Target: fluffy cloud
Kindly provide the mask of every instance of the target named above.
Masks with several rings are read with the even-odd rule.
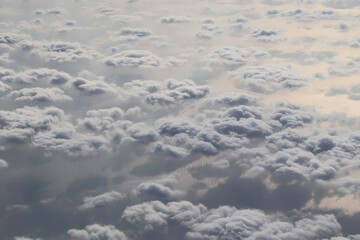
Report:
[[[93,95],[108,93],[115,93],[117,88],[116,85],[107,83],[103,81],[99,80],[90,80],[83,78],[80,77],[73,80],[71,83],[74,88],[84,93],[84,94],[92,96]]]
[[[273,114],[271,118],[274,120],[278,121],[284,127],[292,127],[292,128],[304,126],[307,124],[312,123],[313,120],[313,116],[309,113],[301,109],[300,106],[286,102],[281,102],[277,104],[277,107]]]
[[[309,12],[305,10],[299,9],[293,11],[289,11],[282,13],[282,16],[294,19],[298,21],[305,22],[307,22],[319,20],[334,20],[338,18],[339,18],[339,16],[335,11],[331,10],[325,10]]]
[[[106,240],[127,240],[127,238],[124,233],[115,228],[114,226],[110,225],[104,225],[94,224],[92,225],[88,225],[83,229],[72,229],[68,230],[68,235],[74,240],[97,240],[101,239]]]
[[[155,197],[155,199],[165,199],[163,200],[175,199],[184,195],[185,193],[186,192],[176,189],[176,185],[179,183],[181,176],[179,173],[174,173],[174,174],[166,176],[160,179],[155,181],[151,181],[139,184],[134,191],[136,195],[144,197]]]
[[[184,80],[180,81],[172,79],[167,80],[162,82],[150,80],[145,81],[141,80],[134,80],[130,82],[124,84],[123,89],[130,97],[134,97],[144,99],[145,103],[152,105],[166,105],[180,103],[184,102],[186,100],[190,100],[199,99],[205,97],[209,92],[209,88],[206,86],[197,86],[193,81],[189,80]]]
[[[229,107],[241,105],[256,105],[258,101],[260,98],[259,97],[243,93],[227,92],[227,93],[219,95],[219,96],[213,98],[209,98],[204,101],[204,107],[213,107],[217,105],[224,106],[229,106]]]
[[[121,198],[122,200],[125,196],[124,194],[114,191],[109,191],[111,192],[106,192],[102,194],[95,196],[89,197],[85,197],[83,201],[85,202],[79,207],[79,209],[84,210],[92,208],[106,205],[120,200]]]
[[[4,81],[9,83],[26,84],[33,84],[41,80],[51,84],[58,85],[64,84],[72,79],[70,75],[65,72],[56,70],[56,69],[43,68],[39,68],[37,69],[31,69],[23,71],[16,73],[10,70],[5,71],[5,69],[4,69],[2,74],[0,74],[0,78]]]
[[[262,66],[243,67],[229,73],[237,81],[236,83],[239,88],[244,87],[250,89],[251,91],[269,94],[281,89],[285,88],[294,89],[304,86],[308,80],[304,77],[297,74],[293,72],[289,69],[279,66],[273,65],[266,65]]]
[[[138,227],[144,231],[166,231],[169,221],[175,221],[187,228],[186,237],[189,239],[255,239],[263,238],[286,239],[292,238],[321,239],[336,236],[340,233],[341,228],[334,215],[317,215],[306,217],[301,217],[294,221],[286,218],[273,215],[267,215],[263,212],[259,210],[240,210],[233,207],[225,206],[213,209],[208,209],[201,204],[197,205],[185,201],[177,202],[171,202],[164,204],[158,201],[143,203],[126,208],[122,216],[122,218]]]
[[[227,46],[215,50],[207,56],[203,61],[212,66],[218,66],[232,69],[244,65],[249,62],[252,58],[256,58],[268,57],[270,54],[265,51],[254,48],[242,48],[234,46]]]
[[[11,91],[8,96],[14,97],[15,101],[22,101],[41,102],[49,102],[66,101],[70,101],[73,99],[72,98],[64,94],[64,91],[58,88],[23,88],[19,90]]]
[[[252,38],[258,41],[267,43],[272,42],[276,42],[285,41],[286,39],[286,37],[282,37],[281,38],[280,33],[278,30],[270,29],[255,29],[251,34],[251,38]]]
[[[119,53],[109,56],[104,59],[104,65],[111,67],[125,67],[156,68],[166,68],[175,66],[181,63],[181,61],[173,57],[163,58],[160,57],[147,50],[126,50]]]
[[[90,61],[95,59],[100,54],[94,50],[92,50],[79,43],[75,42],[63,42],[57,41],[53,42],[43,41],[28,41],[22,43],[22,49],[23,49],[31,55],[34,55],[48,62],[67,63],[71,62],[84,61]]]
[[[29,140],[34,135],[38,132],[43,131],[50,130],[53,125],[60,122],[64,119],[64,112],[60,109],[53,107],[48,107],[43,109],[39,109],[35,107],[29,107],[27,106],[23,108],[19,108],[14,111],[0,111],[0,118],[1,126],[0,124],[1,139],[12,142],[25,142]]]

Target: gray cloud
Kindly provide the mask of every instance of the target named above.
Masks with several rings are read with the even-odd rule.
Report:
[[[219,95],[219,96],[213,98],[209,98],[204,101],[203,106],[204,108],[208,107],[211,108],[217,106],[227,106],[231,107],[241,105],[257,105],[257,103],[260,99],[259,97],[243,93],[227,92],[227,93]]]
[[[142,197],[148,197],[158,199],[169,200],[178,198],[184,195],[185,193],[184,191],[177,189],[176,188],[181,178],[181,175],[178,173],[174,173],[174,174],[162,177],[161,179],[153,181],[145,182],[138,185],[134,191],[135,194]]]
[[[0,160],[0,169],[3,169],[8,167],[8,164],[5,160],[1,159]]]
[[[80,91],[85,93],[87,95],[94,95],[108,93],[115,93],[117,89],[116,85],[107,83],[103,81],[99,80],[90,80],[83,78],[75,78],[71,83],[73,87]]]
[[[162,58],[157,56],[149,51],[145,50],[126,50],[119,53],[109,56],[104,59],[104,65],[112,67],[131,67],[150,68],[154,68],[158,67],[162,68],[166,68],[175,66],[181,63],[181,61],[173,57],[166,58]]]
[[[187,100],[193,100],[202,98],[206,96],[209,92],[209,88],[206,86],[197,86],[193,81],[189,80],[184,80],[180,81],[172,79],[168,79],[168,80],[161,82],[149,80],[145,81],[139,80],[134,80],[130,82],[124,84],[124,89],[129,97],[134,97],[144,99],[145,103],[152,105],[168,105],[177,103],[181,103]]]
[[[186,16],[168,16],[164,17],[160,19],[161,23],[167,24],[180,23],[186,23],[191,21],[191,18]]]
[[[64,95],[64,91],[58,88],[23,88],[19,90],[11,91],[9,94],[10,97],[14,97],[16,102],[17,101],[25,101],[44,102],[49,102],[66,101],[70,101],[73,99],[65,94]]]
[[[287,38],[285,37],[280,36],[280,32],[278,30],[270,29],[255,29],[251,34],[251,38],[252,38],[258,41],[268,43],[273,43],[287,40]]]
[[[230,75],[237,81],[237,85],[239,88],[244,87],[256,92],[265,93],[272,93],[276,91],[284,88],[295,89],[304,86],[308,80],[304,77],[297,74],[286,68],[280,66],[272,65],[266,65],[262,66],[244,67],[234,71],[230,72]]]
[[[231,69],[242,66],[249,62],[253,58],[259,58],[268,57],[270,54],[265,51],[254,48],[242,48],[234,46],[227,46],[215,50],[206,57],[203,61],[212,66],[218,66]]]
[[[54,69],[43,68],[40,68],[36,69],[31,69],[16,73],[10,70],[8,70],[2,74],[0,74],[0,78],[4,81],[9,83],[26,84],[33,84],[41,80],[45,81],[47,83],[58,85],[64,84],[72,79],[70,75],[65,72]]]
[[[122,216],[122,218],[136,226],[141,226],[142,231],[152,231],[165,232],[169,226],[169,221],[175,221],[187,228],[186,237],[190,239],[240,239],[244,238],[248,239],[269,238],[279,239],[300,238],[312,239],[327,238],[338,235],[341,229],[339,224],[333,215],[317,215],[306,217],[304,216],[293,222],[288,219],[273,215],[267,215],[263,212],[259,210],[238,209],[228,206],[222,206],[218,208],[208,209],[201,204],[197,205],[185,201],[177,202],[171,202],[164,204],[158,201],[143,203],[126,208]]]

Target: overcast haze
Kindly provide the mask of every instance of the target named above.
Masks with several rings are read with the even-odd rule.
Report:
[[[360,2],[355,0],[125,0],[0,0],[0,240],[204,240],[271,239],[360,240],[360,130]]]

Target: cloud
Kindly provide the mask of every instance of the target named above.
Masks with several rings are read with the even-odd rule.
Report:
[[[72,229],[68,230],[68,234],[71,238],[73,240],[96,240],[100,239],[107,240],[126,240],[128,239],[123,232],[122,232],[117,229],[112,225],[104,225],[95,224],[91,225],[87,225],[84,229]]]
[[[191,18],[190,18],[186,16],[167,16],[160,19],[161,24],[162,23],[167,24],[182,23],[186,23],[191,22]]]
[[[226,106],[231,107],[241,105],[257,105],[257,103],[260,99],[259,97],[243,93],[229,92],[225,93],[212,98],[208,98],[204,100],[203,106],[204,108],[208,107],[211,108],[218,105],[219,106]]]
[[[273,215],[268,215],[259,210],[239,209],[228,206],[222,206],[218,208],[208,209],[204,206],[200,204],[196,205],[186,201],[176,202],[171,202],[164,204],[158,201],[152,201],[143,203],[126,208],[121,217],[135,226],[139,227],[144,232],[151,231],[162,232],[171,231],[170,221],[176,222],[186,228],[185,236],[189,239],[257,239],[262,238],[285,239],[293,238],[320,239],[336,236],[340,233],[341,228],[334,215],[325,215],[303,216],[294,221],[286,218]]]
[[[304,86],[308,80],[304,77],[297,74],[288,69],[281,66],[275,65],[262,65],[264,66],[259,66],[243,67],[229,73],[236,81],[238,88],[244,87],[252,91],[257,92],[263,93],[267,94],[272,93],[284,88],[295,89]]]
[[[265,51],[254,48],[242,48],[234,46],[225,46],[227,47],[222,47],[215,50],[207,56],[202,60],[211,66],[217,66],[232,69],[242,66],[249,62],[253,58],[259,58],[268,57],[270,54]]]
[[[331,61],[330,64],[331,64],[328,68],[328,73],[331,75],[342,77],[345,76],[349,76],[355,74],[360,74],[359,69],[360,63],[359,65],[359,60],[355,59],[357,60],[341,61]]]
[[[25,106],[24,108],[19,108],[13,111],[0,111],[0,120],[1,124],[0,127],[1,139],[12,142],[25,142],[29,140],[34,135],[38,132],[43,131],[50,130],[53,125],[60,122],[65,118],[63,110],[53,107],[49,107],[41,109],[34,107]]]
[[[258,29],[254,30],[251,34],[251,38],[252,38],[258,41],[268,43],[273,43],[288,40],[286,39],[288,38],[279,36],[280,34],[281,33],[277,30],[271,29],[267,29],[263,28],[265,29]]]
[[[220,133],[225,134],[229,134],[233,133],[241,135],[245,135],[249,138],[254,137],[261,137],[272,134],[272,130],[270,126],[264,122],[260,120],[251,118],[241,118],[240,120],[230,119],[224,119],[214,124],[214,129]]]
[[[9,166],[7,162],[5,160],[1,159],[0,160],[0,169],[3,169],[8,167]]]
[[[79,78],[74,79],[71,83],[74,88],[84,93],[85,94],[90,96],[95,95],[109,93],[115,93],[117,89],[116,85],[107,83],[103,81],[99,80],[90,80],[83,78],[79,77]]]
[[[31,238],[22,236],[23,237],[16,237],[13,239],[18,240],[41,240],[40,238],[36,238],[36,239],[35,238]]]
[[[10,91],[9,96],[15,98],[15,101],[22,101],[41,102],[49,102],[66,101],[70,101],[73,99],[72,98],[64,94],[64,91],[58,88],[40,88],[34,87],[36,88],[23,88],[19,90]]]
[[[35,12],[35,14],[40,15],[62,15],[66,13],[68,13],[68,11],[66,9],[62,8],[49,8],[47,9],[37,9]]]
[[[0,93],[4,93],[9,92],[12,88],[12,87],[0,81]]]
[[[176,66],[181,63],[181,61],[173,57],[166,58],[162,58],[156,55],[149,51],[145,50],[126,50],[104,58],[104,65],[111,67],[130,67],[135,68],[133,67],[148,68],[166,68]]]
[[[150,80],[134,80],[130,82],[124,84],[123,89],[127,93],[129,97],[134,97],[143,99],[144,102],[150,105],[162,105],[162,106],[174,104],[180,104],[188,100],[193,100],[203,98],[209,93],[209,88],[206,86],[200,86],[196,85],[193,81],[185,79],[186,80],[180,80],[168,79],[162,82]]]
[[[187,157],[190,153],[189,151],[181,147],[179,147],[164,143],[160,141],[158,141],[149,146],[148,151],[152,153],[162,153],[168,156],[170,156],[176,158],[182,158]]]
[[[170,175],[162,177],[162,178],[158,180],[145,182],[140,184],[135,188],[134,192],[137,196],[154,198],[156,199],[160,199],[169,200],[178,198],[184,195],[185,193],[184,191],[177,189],[176,188],[176,187],[180,181],[181,177],[180,173],[175,173]]]
[[[314,11],[310,12],[305,10],[300,9],[296,9],[298,10],[284,12],[283,11],[282,16],[289,18],[291,18],[297,21],[304,22],[308,22],[322,20],[335,20],[339,18],[339,16],[336,12],[332,10],[328,10]]]
[[[313,116],[307,112],[301,109],[300,106],[291,103],[285,102],[279,102],[276,109],[273,114],[271,118],[274,120],[278,121],[284,127],[290,127],[292,128],[304,126],[313,122]]]
[[[120,200],[124,198],[126,196],[125,195],[116,191],[110,191],[99,195],[90,197],[86,197],[83,199],[84,203],[78,208],[81,210],[86,210],[88,209],[106,205]]]
[[[56,69],[43,68],[39,68],[37,69],[31,69],[23,71],[16,73],[9,70],[8,69],[6,73],[0,74],[0,78],[4,81],[9,83],[26,84],[33,84],[41,80],[51,84],[58,85],[64,84],[72,79],[70,75],[65,72],[56,70]]]
[[[91,61],[96,59],[100,54],[94,50],[88,48],[80,43],[76,42],[51,41],[38,41],[32,40],[34,41],[22,42],[22,47],[30,56],[36,56],[43,60],[47,62],[68,63],[80,61]]]
[[[358,1],[354,0],[347,0],[349,1],[341,0],[327,0],[326,2],[325,0],[323,4],[328,7],[339,9],[350,9],[359,6],[360,4]]]

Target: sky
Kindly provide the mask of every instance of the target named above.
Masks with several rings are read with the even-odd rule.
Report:
[[[356,240],[360,239],[360,130],[360,2],[356,0],[87,0],[0,0],[0,239],[9,240],[246,240]]]

